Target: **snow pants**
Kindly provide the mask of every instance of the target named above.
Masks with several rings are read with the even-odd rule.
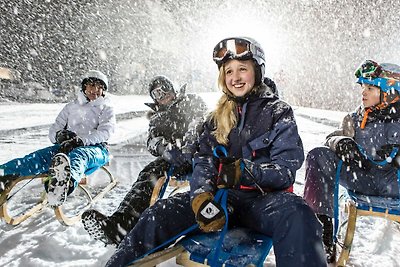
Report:
[[[309,205],[318,214],[323,214],[333,218],[333,208],[335,180],[337,165],[339,159],[334,152],[327,147],[317,147],[309,152],[306,159],[306,171],[304,193],[304,198]],[[374,196],[399,197],[399,189],[397,179],[397,169],[391,166],[379,167],[374,165],[370,170],[365,170],[353,165],[348,166],[343,163],[340,175],[340,184],[347,189],[357,193]]]
[[[38,150],[27,155],[22,158],[16,158],[4,164],[0,165],[0,169],[4,169],[4,175],[12,175],[23,176],[43,174],[48,172],[51,161],[55,154],[59,153],[60,146],[58,144]],[[109,153],[107,148],[102,145],[95,145],[93,146],[84,146],[73,149],[68,155],[70,159],[71,169],[71,177],[74,181],[76,187],[84,174],[89,175],[109,161]]]
[[[321,239],[322,229],[314,213],[302,198],[288,192],[273,192],[262,195],[257,192],[245,192],[231,189],[228,194],[228,202],[232,211],[229,216],[230,226],[237,226],[249,228],[272,237],[277,266],[283,267],[304,266],[326,266],[326,258]],[[175,240],[183,231],[196,224],[195,217],[190,204],[190,193],[186,192],[158,201],[144,212],[136,225],[123,240],[115,253],[105,266],[125,266],[140,258],[153,249],[171,239]]]
[[[121,241],[125,235],[131,231],[138,221],[142,213],[150,206],[150,202],[153,190],[158,179],[164,176],[166,172],[168,172],[171,165],[161,157],[159,157],[144,167],[144,168],[139,174],[137,179],[133,184],[130,190],[126,195],[116,211],[108,218],[107,223],[111,226],[115,226],[115,232],[121,233],[120,234]],[[178,168],[171,174],[175,176],[185,175],[191,172],[192,169]]]
[[[108,218],[107,223],[111,226],[115,226],[116,230],[121,233],[121,240],[136,224],[144,210],[149,207],[152,193],[158,179],[163,176],[170,166],[163,158],[159,157],[145,166],[139,174],[137,179],[133,184],[130,190],[126,195],[116,211]]]

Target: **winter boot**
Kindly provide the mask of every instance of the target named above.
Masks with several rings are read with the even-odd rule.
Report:
[[[82,221],[84,228],[95,240],[99,240],[107,245],[109,244],[113,244],[117,246],[121,242],[124,237],[121,233],[119,233],[117,224],[110,219],[110,218],[95,210],[86,210],[82,215]]]
[[[49,175],[50,179],[47,185],[47,190],[48,202],[50,206],[56,207],[62,205],[66,200],[69,191],[71,186],[73,187],[73,181],[71,181],[70,162],[68,156],[62,153],[57,153],[53,158],[51,164],[49,168]]]
[[[316,215],[323,225],[323,233],[322,237],[325,250],[327,257],[327,262],[328,264],[337,262],[336,261],[336,245],[334,241],[333,240],[333,219],[327,215],[323,215],[319,214],[320,215]]]

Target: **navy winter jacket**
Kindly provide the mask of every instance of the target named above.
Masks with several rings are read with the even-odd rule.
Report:
[[[283,190],[291,186],[295,180],[295,173],[301,166],[304,160],[303,146],[297,128],[292,108],[273,94],[271,89],[263,84],[256,94],[249,97],[248,101],[243,104],[241,114],[238,113],[238,125],[232,129],[229,135],[229,143],[226,147],[229,156],[233,156],[244,159],[244,163],[251,173],[243,171],[241,185],[255,188],[255,182],[261,187],[268,190]],[[191,180],[191,197],[193,198],[200,193],[207,192],[215,193],[218,160],[213,156],[213,149],[219,145],[212,133],[215,128],[213,121],[209,120],[204,124],[204,129],[199,141],[200,145],[199,152],[195,154],[193,176]]]

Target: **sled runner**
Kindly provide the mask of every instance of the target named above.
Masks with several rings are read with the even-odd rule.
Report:
[[[372,196],[368,196],[349,192],[345,204],[345,211],[348,215],[346,220],[342,222],[340,227],[345,229],[339,230],[338,239],[339,256],[337,262],[337,266],[345,266],[349,258],[356,227],[356,221],[358,216],[369,216],[382,217],[400,223],[400,199],[396,199]]]
[[[0,207],[0,218],[2,217],[9,224],[16,226],[47,206],[47,196],[43,189],[43,180],[47,178],[48,174],[40,174],[42,175],[20,177],[10,183],[2,194],[0,202],[4,204]],[[116,185],[117,181],[108,169],[103,165],[99,170],[87,177],[82,178],[81,182],[78,186],[80,190],[76,190],[70,195],[77,195],[77,197],[81,197],[83,203],[78,207],[72,207],[68,200],[61,206],[55,207],[54,210],[56,217],[62,224],[68,226],[80,221],[81,214],[94,203],[100,199]],[[102,176],[109,180],[103,188],[92,194],[88,188],[87,179],[92,178],[96,178],[90,176]],[[21,204],[11,200],[22,190],[25,198],[32,198],[35,203]],[[33,196],[29,195],[31,192],[35,191],[35,188],[29,188],[30,191],[26,190],[30,183],[36,184],[36,190],[37,194]],[[25,207],[29,205],[29,209]]]

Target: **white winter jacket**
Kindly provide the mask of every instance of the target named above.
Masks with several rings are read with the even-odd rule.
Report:
[[[66,129],[76,133],[82,140],[85,145],[93,145],[108,141],[116,126],[116,120],[113,107],[110,99],[107,95],[104,97],[100,97],[93,101],[89,102],[83,92],[79,92],[77,99],[67,104],[58,115],[54,123],[49,130],[49,138],[52,143],[56,143],[56,133],[61,130]]]

